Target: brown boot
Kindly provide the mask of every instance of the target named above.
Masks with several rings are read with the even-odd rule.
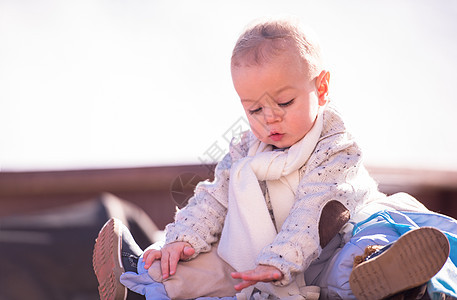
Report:
[[[364,261],[353,268],[350,277],[350,286],[356,298],[360,300],[366,300],[383,299],[387,297],[396,295],[405,299],[406,293],[395,295],[403,291],[407,291],[420,286],[429,281],[442,267],[448,258],[450,249],[449,243],[446,236],[440,231],[434,228],[428,227],[423,227],[408,232],[402,236],[395,242],[385,247],[371,255]]]

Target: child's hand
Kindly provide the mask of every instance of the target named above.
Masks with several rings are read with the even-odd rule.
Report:
[[[161,259],[161,268],[163,280],[172,275],[175,275],[177,266],[179,260],[184,260],[189,258],[196,252],[189,243],[183,242],[173,242],[175,243],[166,244],[161,250],[157,250],[151,249],[146,251],[143,255],[143,260],[145,263],[145,269],[149,269],[153,262],[158,259]]]
[[[235,289],[239,291],[247,287],[255,284],[258,282],[268,282],[282,279],[283,275],[276,267],[265,265],[258,265],[255,269],[241,272],[234,272],[230,275],[235,279],[242,279],[243,281],[235,286]]]

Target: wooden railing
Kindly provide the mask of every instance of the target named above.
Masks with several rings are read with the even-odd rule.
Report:
[[[182,165],[180,166],[169,166],[115,169],[74,170],[64,171],[29,172],[0,172],[0,217],[10,215],[21,214],[90,199],[104,192],[112,193],[123,199],[137,204],[147,212],[160,228],[171,221],[176,207],[181,205],[186,196],[192,194],[192,186],[199,180],[211,178],[213,166],[199,165]],[[368,170],[379,183],[380,190],[388,194],[392,194],[401,191],[409,193],[426,205],[430,209],[457,218],[457,172],[432,170],[413,170],[378,168],[372,167]],[[179,183],[184,180],[185,185],[181,190]]]

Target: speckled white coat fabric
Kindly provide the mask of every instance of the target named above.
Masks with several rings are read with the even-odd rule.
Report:
[[[323,126],[322,108],[318,115],[313,127],[302,139],[287,149],[273,151],[273,147],[260,141],[256,138],[251,141],[247,157],[240,159],[232,164],[230,175],[228,209],[218,247],[218,255],[225,261],[238,271],[250,270],[255,268],[256,257],[266,245],[270,245],[277,235],[277,228],[281,228],[295,202],[296,194],[300,180],[299,170],[307,161],[318,142]],[[283,298],[288,296],[292,293],[296,295],[300,294],[299,287],[290,285],[286,287],[279,287],[264,283],[258,283],[254,286],[260,290]],[[270,212],[262,189],[258,180],[265,180],[272,211]],[[254,287],[250,287],[241,291],[250,296]],[[232,247],[232,241],[236,241],[241,247]]]
[[[323,125],[323,115],[319,113],[314,125],[304,138],[287,149],[273,151],[272,146],[264,143],[255,138],[250,144],[248,156],[233,163],[231,169],[229,185],[229,195],[228,210],[218,247],[218,255],[238,271],[250,270],[255,268],[256,257],[264,247],[272,242],[277,234],[276,228],[280,228],[288,216],[295,201],[295,195],[297,191],[300,177],[299,170],[307,161],[319,140]],[[271,217],[262,189],[259,184],[259,180],[265,180],[274,217],[274,221]],[[240,247],[232,247],[233,240],[244,246]]]
[[[361,151],[351,135],[347,131],[339,113],[330,105],[324,112],[324,125],[317,145],[306,163],[300,168],[299,173],[300,178],[294,202],[289,214],[272,243],[263,248],[257,256],[256,264],[263,264],[275,266],[285,275],[281,281],[275,282],[276,285],[285,285],[290,283],[298,273],[302,273],[321,252],[318,229],[321,212],[326,203],[332,200],[336,200],[342,203],[353,215],[366,200],[384,196],[378,192],[376,184],[368,174],[363,165]],[[230,167],[239,160],[247,156],[252,133],[247,132],[238,143],[232,143],[229,152],[216,167],[214,182],[202,182],[196,187],[195,194],[189,201],[188,205],[176,213],[175,222],[166,226],[166,242],[183,241],[190,243],[196,249],[196,254],[209,251],[213,243],[219,240],[227,213],[229,198]],[[266,204],[271,211],[271,204],[269,200],[268,190],[264,188]],[[231,247],[243,247],[234,240]]]

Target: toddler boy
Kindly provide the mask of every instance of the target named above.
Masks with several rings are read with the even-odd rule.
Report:
[[[216,167],[214,182],[200,182],[187,206],[177,212],[174,223],[167,225],[165,244],[159,249],[147,249],[142,256],[138,270],[143,276],[128,273],[121,276],[123,281],[129,287],[147,295],[155,290],[147,299],[159,299],[161,293],[171,298],[186,299],[211,296],[222,297],[277,299],[290,297],[313,298],[355,297],[347,285],[329,287],[339,251],[351,236],[348,220],[361,221],[371,213],[386,208],[397,210],[427,212],[426,208],[407,195],[388,198],[378,191],[376,184],[363,166],[362,152],[329,99],[330,74],[323,66],[319,45],[311,34],[305,33],[297,23],[286,19],[259,22],[249,27],[238,40],[232,53],[231,68],[233,83],[252,129],[243,134],[240,140],[231,143],[229,152]],[[118,255],[122,250],[106,251],[96,245],[94,260],[95,269],[100,275],[102,267],[97,262],[97,253],[108,252]],[[106,228],[104,235],[114,237],[114,241],[122,241],[122,230],[113,231],[114,225]],[[103,290],[114,290],[106,280],[97,274]],[[433,265],[439,270],[448,256],[444,253]],[[403,286],[386,292],[386,296],[411,287]],[[428,274],[416,284],[421,285],[435,274]],[[198,274],[196,269],[208,262],[210,266]],[[345,257],[352,259],[357,253],[353,251]],[[210,273],[212,267],[223,271]],[[349,281],[350,269],[344,277]],[[157,292],[162,285],[166,292]],[[440,232],[436,240],[442,241]],[[99,237],[97,244],[103,244]],[[353,279],[356,285],[361,281]]]

